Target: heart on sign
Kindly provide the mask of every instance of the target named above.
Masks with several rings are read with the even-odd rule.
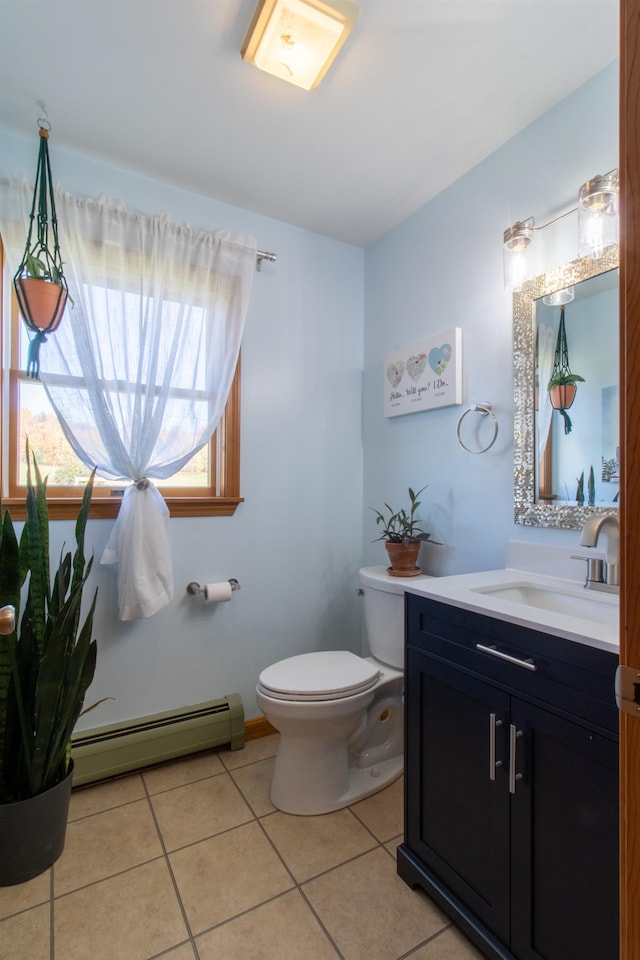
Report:
[[[441,347],[430,350],[428,358],[429,365],[436,374],[440,375],[446,367],[452,355],[452,348],[450,344],[446,343],[441,346]]]
[[[386,373],[387,377],[393,388],[396,388],[399,384],[405,371],[405,366],[403,361],[389,363]]]
[[[407,361],[407,371],[412,380],[417,381],[422,375],[425,369],[427,359],[425,353],[421,353],[417,355],[410,356]]]

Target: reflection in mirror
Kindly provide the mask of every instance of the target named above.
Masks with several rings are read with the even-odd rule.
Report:
[[[579,529],[590,514],[617,513],[619,440],[618,429],[618,247],[610,247],[600,259],[579,259],[528,282],[514,297],[514,483],[515,521],[521,524]],[[548,390],[549,381],[575,380],[575,397]],[[562,317],[565,337],[558,338]],[[573,394],[573,387],[560,388]]]
[[[612,507],[617,502],[619,477],[618,376],[618,269],[585,280],[570,288],[571,300],[558,306],[556,293],[536,300],[537,381],[535,430],[536,434],[536,493],[539,500]],[[549,382],[568,380],[570,395],[562,397],[562,386],[556,386],[552,394],[547,387]],[[566,335],[564,357],[558,347],[558,336],[561,317]],[[563,366],[565,356],[568,367],[568,377]],[[570,382],[576,374],[582,381]]]

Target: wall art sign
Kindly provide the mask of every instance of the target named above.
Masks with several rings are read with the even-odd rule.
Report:
[[[384,359],[384,414],[386,418],[462,403],[462,328],[456,327],[413,345],[395,351]]]

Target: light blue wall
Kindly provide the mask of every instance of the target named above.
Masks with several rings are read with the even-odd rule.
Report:
[[[534,214],[540,223],[567,209],[582,182],[617,165],[617,66],[613,65],[393,230],[366,252],[246,211],[60,149],[50,142],[54,177],[68,191],[90,196],[105,193],[147,213],[168,210],[173,220],[256,235],[260,249],[276,251],[279,260],[256,276],[242,351],[242,504],[233,518],[171,520],[176,592],[173,603],[150,620],[124,624],[115,619],[115,579],[109,570],[96,569],[99,598],[95,627],[99,648],[97,675],[88,698],[115,697],[80,722],[87,728],[240,691],[248,718],[256,715],[254,684],[262,667],[288,655],[333,646],[361,650],[361,610],[355,594],[359,564],[386,562],[369,505],[403,504],[408,485],[429,484],[423,514],[443,546],[429,548],[423,559],[431,572],[446,573],[503,566],[505,540],[512,538],[574,543],[576,534],[518,527],[513,524],[511,303],[502,282],[502,233],[510,223]],[[455,326],[463,327],[463,402],[490,401],[499,419],[499,438],[489,454],[473,457],[459,449],[454,432],[463,405],[386,420],[382,416],[382,373],[385,354]],[[36,143],[0,128],[0,173],[35,175]],[[184,594],[186,584],[236,576],[243,587],[230,603],[211,608]],[[577,236],[569,221],[542,234],[548,255],[540,270],[576,256]],[[88,537],[98,559],[106,542],[111,521],[92,521]],[[71,523],[54,523],[53,550],[73,537]]]
[[[280,658],[332,645],[361,651],[360,602],[355,594],[362,547],[362,462],[360,411],[363,329],[363,251],[261,216],[64,151],[51,141],[50,150],[54,179],[70,192],[92,196],[105,193],[149,214],[167,210],[172,219],[206,229],[223,228],[256,236],[259,248],[278,253],[277,264],[266,263],[255,277],[242,351],[242,413],[241,492],[245,499],[232,518],[173,519],[169,525],[174,559],[175,597],[169,606],[149,620],[123,624],[115,616],[115,575],[106,569],[95,566],[99,595],[95,626],[99,649],[97,672],[87,702],[106,696],[115,697],[81,720],[80,726],[92,727],[240,692],[247,717],[256,716],[255,685],[260,669]],[[0,131],[0,173],[35,175],[37,142]],[[230,602],[215,607],[186,596],[185,587],[191,579],[202,583],[236,576],[242,587]],[[91,521],[88,538],[99,561],[113,521]],[[55,522],[52,553],[74,538],[71,523]]]
[[[428,484],[420,516],[442,545],[422,547],[422,563],[427,572],[445,574],[503,567],[505,560],[504,544],[508,539],[577,543],[577,532],[520,527],[513,523],[513,420],[511,298],[503,289],[502,238],[505,228],[532,215],[540,225],[575,205],[578,188],[585,180],[618,166],[618,68],[615,62],[423,207],[367,251],[365,269],[365,352],[363,386],[364,503],[364,563],[383,562],[385,554],[381,543],[370,543],[376,535],[375,516],[367,507],[389,502],[395,507],[407,504],[407,487]],[[383,416],[383,361],[389,353],[457,326],[463,329],[463,404],[385,420]],[[470,402],[491,402],[499,423],[499,437],[490,451],[479,456],[464,452],[456,441],[456,423]],[[577,256],[577,218],[576,214],[536,235],[539,273]]]

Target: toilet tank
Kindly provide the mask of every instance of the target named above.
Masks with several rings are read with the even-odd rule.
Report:
[[[407,578],[390,576],[384,566],[365,567],[359,571],[360,581],[364,597],[366,631],[371,655],[386,665],[400,669],[404,669],[404,593],[407,587],[427,577],[423,575]]]

